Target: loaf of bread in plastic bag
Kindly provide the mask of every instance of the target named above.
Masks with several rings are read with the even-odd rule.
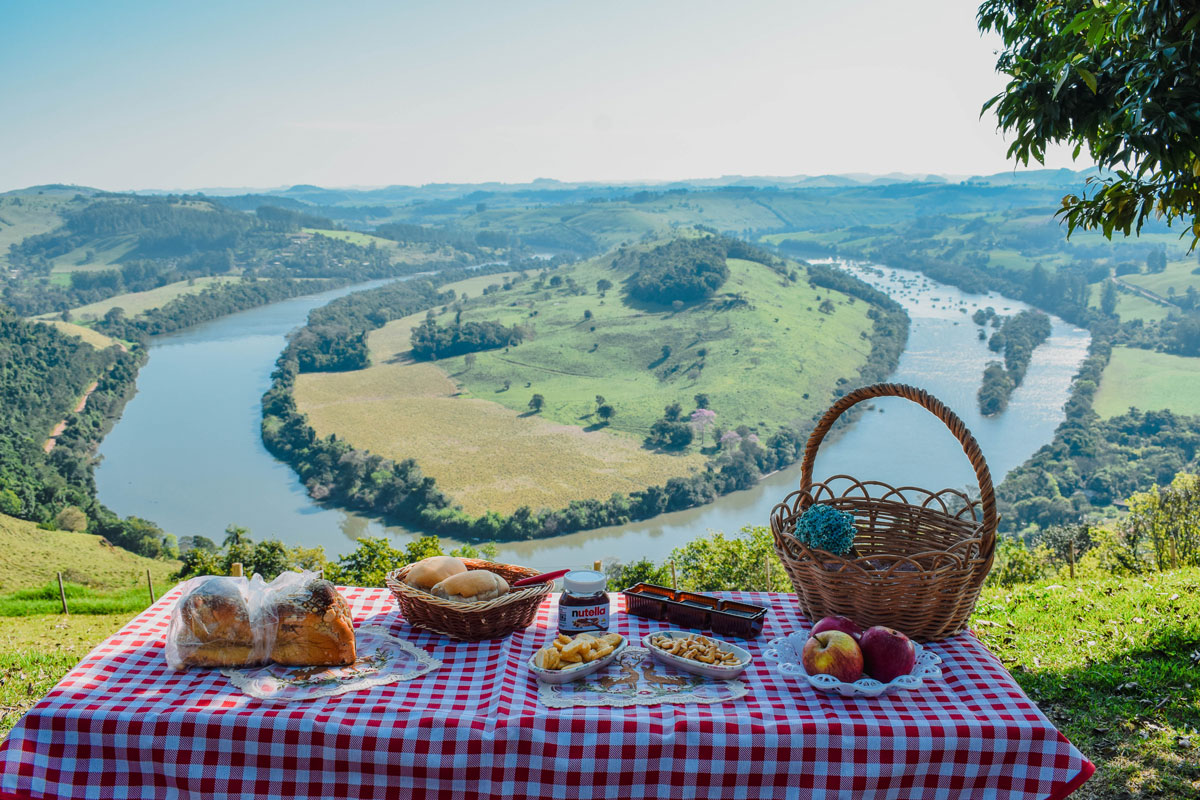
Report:
[[[256,667],[271,662],[299,666],[351,665],[356,659],[355,636],[349,606],[333,585],[311,572],[288,572],[267,584],[257,574],[251,578],[208,576],[191,579],[183,586],[183,593],[172,612],[166,643],[166,658],[175,670],[190,667]]]

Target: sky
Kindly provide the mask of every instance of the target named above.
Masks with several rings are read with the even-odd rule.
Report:
[[[0,191],[47,183],[81,184],[109,190],[237,187],[417,185],[434,182],[524,182],[540,177],[571,181],[673,180],[722,176],[908,172],[971,175],[1012,170],[993,118],[979,116],[981,105],[1004,87],[994,68],[998,40],[979,34],[971,0],[793,0],[714,2],[704,0],[411,2],[225,2],[0,0]],[[1050,168],[1073,165],[1063,149],[1047,158]]]

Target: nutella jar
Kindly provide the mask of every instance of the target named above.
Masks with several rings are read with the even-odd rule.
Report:
[[[607,631],[609,624],[609,598],[606,592],[607,576],[602,572],[595,570],[573,570],[564,576],[564,591],[559,602],[559,621],[558,628],[561,633],[572,635],[584,632],[599,631]]]

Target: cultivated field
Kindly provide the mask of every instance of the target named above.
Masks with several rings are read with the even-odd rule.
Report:
[[[869,353],[867,304],[809,286],[801,273],[793,284],[760,264],[730,260],[731,279],[713,300],[679,312],[626,303],[618,285],[601,297],[595,285],[602,277],[618,284],[623,276],[613,272],[605,258],[553,272],[588,292],[574,295],[565,287],[536,286],[533,274],[501,290],[511,275],[482,276],[449,287],[468,295],[462,319],[533,325],[533,336],[517,347],[475,354],[471,368],[464,356],[431,363],[411,362],[410,332],[427,317],[423,313],[393,322],[369,335],[373,367],[357,372],[300,375],[295,386],[296,402],[320,436],[335,433],[355,446],[389,458],[411,458],[469,513],[562,507],[574,499],[602,498],[645,488],[704,467],[699,441],[684,455],[657,454],[642,447],[642,438],[667,404],[678,401],[690,414],[696,393],[707,393],[718,421],[730,428],[745,424],[764,438],[783,424],[804,421],[826,406],[840,375],[853,381]],[[602,426],[595,414],[597,394],[617,409],[610,426]],[[540,415],[527,408],[533,393],[543,393],[547,404]],[[737,310],[719,310],[736,295],[748,304]],[[835,304],[833,314],[816,310],[827,296]],[[448,308],[437,321],[451,325],[456,310]],[[702,444],[713,446],[711,431]]]
[[[1134,348],[1116,347],[1102,377],[1093,407],[1100,416],[1106,418],[1125,413],[1131,405],[1145,411],[1167,409],[1180,414],[1200,414],[1200,359],[1172,355]]]
[[[70,313],[73,319],[85,322],[99,320],[111,309],[117,307],[121,307],[129,318],[162,306],[174,299],[185,294],[197,293],[212,285],[238,280],[240,278],[227,276],[197,277],[191,281],[181,281],[146,291],[122,294],[98,302],[72,309]],[[40,320],[60,316],[56,313],[41,315]]]

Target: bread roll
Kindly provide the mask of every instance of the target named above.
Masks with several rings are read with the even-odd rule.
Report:
[[[350,665],[356,661],[356,640],[350,610],[346,602],[328,580],[313,580],[294,590],[272,595],[264,611],[264,621],[268,623],[273,618],[278,622],[270,658],[276,663],[291,666]]]
[[[463,560],[456,557],[448,556],[437,556],[424,559],[412,565],[405,579],[405,584],[423,591],[430,592],[435,585],[452,576],[468,572]]]
[[[458,602],[480,602],[495,599],[509,592],[509,585],[502,576],[484,569],[476,569],[452,576],[432,587],[431,593],[437,597]]]

